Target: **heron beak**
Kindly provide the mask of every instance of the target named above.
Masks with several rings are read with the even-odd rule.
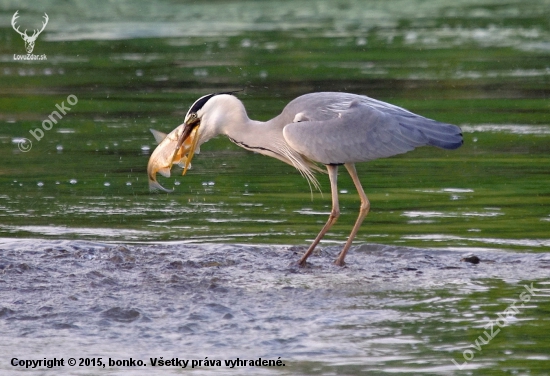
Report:
[[[183,132],[179,138],[176,148],[174,152],[174,159],[176,159],[176,155],[181,151],[181,147],[190,136],[191,138],[191,143],[192,143],[186,158],[184,159],[184,169],[182,175],[185,175],[190,165],[196,149],[198,142],[198,131],[200,124],[200,120],[195,117],[191,117],[185,121],[184,126]]]

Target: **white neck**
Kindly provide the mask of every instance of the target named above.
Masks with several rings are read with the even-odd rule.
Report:
[[[200,116],[201,120],[199,145],[220,134],[226,135],[234,143],[244,148],[274,157],[278,158],[274,149],[280,147],[280,144],[285,144],[282,133],[282,129],[272,126],[270,122],[263,122],[252,120],[248,117],[246,110],[242,102],[232,95],[219,95],[209,100],[205,105]]]

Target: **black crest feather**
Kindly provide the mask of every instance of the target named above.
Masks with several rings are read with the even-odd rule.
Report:
[[[243,91],[243,89],[238,90],[225,92],[212,93],[204,96],[198,99],[191,107],[188,112],[188,114],[192,113],[196,113],[212,98],[217,95],[224,95],[222,94],[232,95],[235,93]]]

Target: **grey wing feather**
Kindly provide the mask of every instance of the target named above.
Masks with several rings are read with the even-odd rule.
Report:
[[[430,145],[453,150],[462,144],[461,130],[456,126],[439,122],[417,115],[399,107],[363,96],[340,93],[321,93],[316,97],[312,94],[296,98],[301,101],[294,102],[295,111],[302,109],[300,118],[308,119],[308,121],[290,123],[284,127],[283,135],[290,146],[310,159],[325,164],[333,164],[373,160],[407,152],[419,146]]]

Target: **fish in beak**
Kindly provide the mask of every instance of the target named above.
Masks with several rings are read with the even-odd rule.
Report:
[[[186,118],[185,122],[176,128],[167,135],[161,132],[155,130],[151,130],[155,139],[159,144],[153,152],[149,160],[147,169],[150,191],[156,191],[173,192],[161,186],[156,179],[156,174],[159,173],[165,177],[170,177],[171,168],[173,164],[177,164],[184,169],[182,174],[184,176],[191,164],[192,157],[195,153],[198,142],[198,138],[197,134],[200,122],[194,113]]]
[[[157,191],[172,192],[173,190],[164,188],[156,179],[156,174],[159,173],[165,177],[170,177],[172,165],[177,164],[183,168],[185,173],[190,166],[190,158],[187,156],[194,144],[196,148],[196,127],[180,145],[179,140],[184,128],[184,123],[176,128],[171,133],[167,134],[151,129],[154,137],[158,144],[148,160],[147,171],[150,191]]]

